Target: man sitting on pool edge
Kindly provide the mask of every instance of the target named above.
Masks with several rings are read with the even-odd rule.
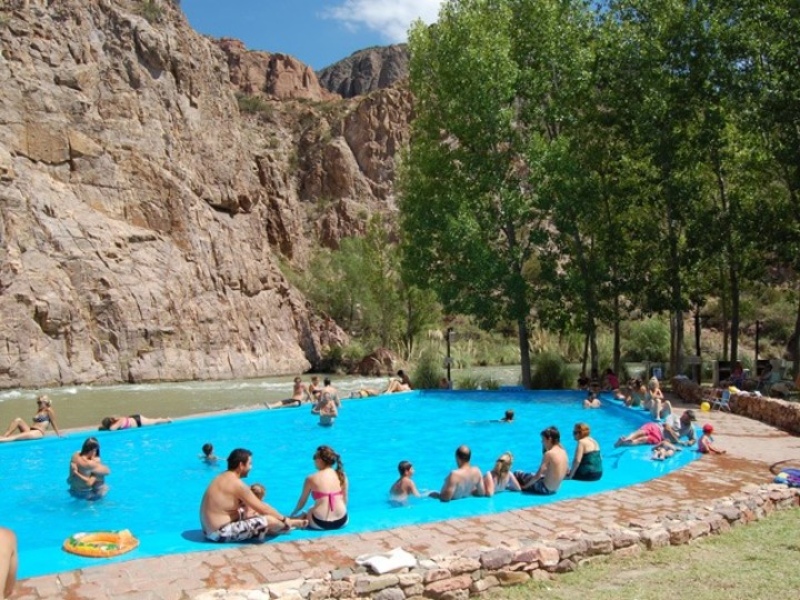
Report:
[[[465,498],[472,495],[477,496],[486,496],[481,469],[470,464],[471,452],[469,446],[463,445],[457,448],[455,456],[458,467],[450,472],[446,478],[440,492],[431,492],[430,497],[438,499],[443,502]]]
[[[560,432],[555,426],[551,426],[540,432],[545,452],[538,470],[534,473],[519,471],[514,473],[521,486],[521,492],[542,495],[551,495],[556,493],[569,470],[569,462],[567,454],[560,442]]]
[[[275,535],[289,531],[293,528],[306,528],[309,521],[302,519],[290,519],[277,512],[274,508],[258,499],[251,489],[243,481],[252,468],[252,453],[246,449],[234,449],[227,458],[228,470],[215,477],[206,490],[202,499],[200,510],[200,521],[205,536],[208,540],[216,542],[236,542],[255,538],[262,539],[268,535]],[[243,519],[239,510],[242,506],[258,514],[254,517]]]

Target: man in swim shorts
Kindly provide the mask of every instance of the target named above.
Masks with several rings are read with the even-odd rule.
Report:
[[[551,495],[556,493],[569,470],[569,462],[567,454],[560,442],[560,431],[552,425],[541,432],[541,437],[545,452],[538,470],[534,473],[519,471],[513,473],[521,485],[521,492],[541,495]]]
[[[200,519],[205,538],[215,542],[233,542],[254,539],[262,539],[266,536],[287,532],[294,528],[305,528],[308,524],[306,520],[288,518],[282,515],[271,506],[258,499],[251,489],[243,481],[252,468],[252,453],[246,449],[234,449],[227,458],[228,470],[214,478],[204,493],[200,509]],[[251,510],[256,516],[242,519],[241,507]]]

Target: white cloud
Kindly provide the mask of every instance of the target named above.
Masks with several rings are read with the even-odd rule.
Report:
[[[421,19],[426,23],[432,23],[437,19],[439,9],[444,0],[344,0],[343,4],[327,9],[324,13],[325,17],[340,21],[352,29],[358,29],[364,27],[378,32],[389,42],[394,43],[407,41],[407,34],[410,24],[417,19]]]

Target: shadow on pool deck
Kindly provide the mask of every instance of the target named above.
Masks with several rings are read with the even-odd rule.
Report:
[[[353,568],[355,557],[362,554],[384,552],[399,546],[418,555],[430,557],[478,547],[499,547],[517,538],[548,537],[577,530],[598,531],[613,523],[645,522],[737,492],[749,484],[761,484],[771,481],[770,465],[789,459],[800,461],[800,439],[756,421],[726,413],[699,413],[700,423],[709,422],[714,425],[717,445],[728,450],[728,455],[708,456],[662,478],[626,488],[579,499],[492,515],[367,533],[324,537],[319,539],[273,542],[261,545],[228,546],[213,551],[145,559],[28,579],[18,583],[13,599],[60,599],[64,598],[181,600],[194,597],[209,589],[247,590],[261,588],[264,584],[299,578],[321,577],[337,568]]]

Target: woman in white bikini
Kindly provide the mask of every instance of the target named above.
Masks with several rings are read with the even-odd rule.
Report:
[[[61,435],[55,421],[54,412],[52,408],[50,399],[46,395],[42,395],[37,398],[37,411],[32,420],[32,424],[28,425],[23,419],[17,418],[12,421],[4,435],[0,438],[0,442],[6,442],[35,439],[44,437],[46,431],[51,424],[54,431],[60,437]],[[17,431],[16,435],[13,431]]]

